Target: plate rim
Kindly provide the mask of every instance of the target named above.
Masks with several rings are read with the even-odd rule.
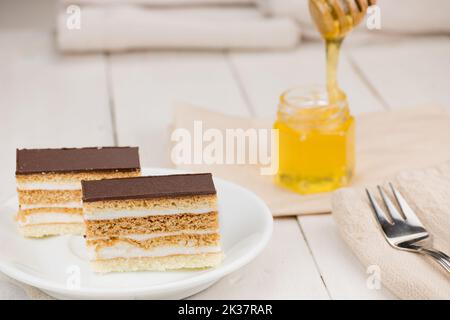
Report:
[[[120,288],[116,289],[104,288],[96,288],[82,287],[74,289],[70,289],[56,282],[49,280],[40,278],[13,267],[0,259],[0,271],[12,278],[18,281],[35,287],[42,290],[69,296],[77,296],[94,297],[101,296],[106,298],[127,295],[153,294],[159,292],[177,291],[203,285],[210,282],[213,283],[218,280],[234,271],[238,270],[247,264],[260,254],[270,240],[273,232],[273,217],[271,212],[266,203],[252,191],[233,182],[217,177],[213,174],[213,179],[232,186],[246,193],[262,205],[264,216],[264,224],[266,227],[262,235],[261,241],[257,243],[252,250],[237,259],[232,263],[226,266],[220,266],[205,273],[172,282],[153,285],[145,287],[135,288]],[[192,171],[171,168],[153,167],[143,167],[141,171],[157,172],[162,173],[192,173]],[[11,199],[7,198],[2,200],[2,206]]]

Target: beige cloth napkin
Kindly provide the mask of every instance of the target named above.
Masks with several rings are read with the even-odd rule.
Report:
[[[405,299],[450,299],[450,279],[437,264],[423,256],[393,249],[384,239],[378,227],[364,191],[349,188],[340,190],[333,195],[333,215],[338,225],[343,238],[365,267],[372,265],[379,266],[381,282],[398,297]],[[433,235],[435,247],[449,254],[450,250],[450,161],[442,165],[425,169],[403,172],[389,180],[397,186],[419,216],[429,232]]]
[[[420,108],[412,108],[390,112],[382,112],[365,114],[357,117],[357,165],[356,174],[352,184],[356,186],[362,186],[371,184],[402,170],[420,168],[438,164],[450,159],[450,146],[448,142],[450,135],[450,118],[444,110],[439,108],[424,107]],[[268,205],[274,216],[327,213],[331,211],[330,193],[302,196],[276,186],[273,182],[273,177],[260,175],[258,165],[183,165],[176,166],[181,169],[202,172],[207,171],[246,187],[261,197]],[[216,128],[223,131],[227,128],[268,128],[272,126],[273,120],[266,120],[229,116],[186,105],[179,105],[176,109],[174,117],[174,128],[186,128],[192,132],[194,120],[203,120],[203,130],[210,128]]]

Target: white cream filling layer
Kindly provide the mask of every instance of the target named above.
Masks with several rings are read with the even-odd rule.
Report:
[[[92,247],[88,247],[88,253],[91,260],[100,259],[128,258],[139,257],[158,257],[182,254],[195,254],[206,253],[221,252],[221,248],[218,246],[192,247],[178,246],[164,247],[160,247],[149,250],[134,246],[130,244],[122,242],[120,242],[110,247],[101,248],[101,249],[97,251]]]
[[[22,182],[24,183],[17,182],[17,189],[20,190],[80,190],[81,188],[81,182],[66,183],[46,182]]]
[[[20,205],[21,209],[25,210],[29,209],[46,208],[82,208],[82,202],[65,202],[67,203],[47,204],[22,204]]]
[[[109,220],[123,218],[130,218],[152,216],[164,215],[191,214],[205,214],[213,211],[217,211],[217,208],[207,207],[191,209],[146,209],[124,210],[109,210],[95,211],[95,213],[84,211],[84,218],[87,220]]]
[[[147,234],[138,234],[122,235],[117,237],[120,238],[135,240],[138,241],[143,241],[156,238],[168,236],[174,236],[190,234],[199,235],[210,234],[214,234],[219,232],[219,230],[213,230],[187,230],[172,232],[157,233]],[[93,238],[89,238],[88,240],[96,240],[109,239],[109,237],[97,237]]]
[[[20,220],[18,222],[20,226],[37,224],[60,223],[83,223],[83,216],[75,214],[55,213],[38,213],[36,214],[30,214],[26,216],[24,221]]]

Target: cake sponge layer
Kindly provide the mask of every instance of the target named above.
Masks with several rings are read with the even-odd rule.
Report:
[[[136,218],[122,218],[110,220],[85,220],[86,228],[86,234],[87,238],[110,236],[111,237],[118,237],[122,235],[135,234],[144,234],[179,231],[186,230],[205,230],[218,229],[219,225],[217,211],[204,214],[184,214],[142,217]]]
[[[219,265],[223,259],[223,255],[222,251],[217,253],[210,253],[186,255],[176,255],[160,257],[148,257],[126,258],[119,258],[104,260],[96,260],[91,263],[95,272],[103,273],[114,272],[145,271],[162,271],[176,269],[189,269],[196,268],[194,269],[214,267]]]
[[[30,209],[19,209],[17,216],[18,218],[23,217],[27,215],[38,213],[58,213],[71,214],[82,215],[83,213],[82,209],[80,208],[69,208],[63,207],[63,205],[60,206],[62,207],[42,207]]]
[[[119,210],[143,210],[141,209],[150,210],[184,210],[184,212],[189,212],[189,210],[194,210],[200,208],[211,208],[211,211],[217,211],[217,199],[215,195],[203,195],[201,196],[195,196],[171,198],[136,199],[128,200],[111,200],[107,201],[85,202],[83,204],[85,212],[92,214],[100,214],[104,211]]]
[[[81,223],[54,223],[52,224],[31,225],[23,226],[19,227],[19,231],[23,236],[28,237],[43,237],[55,235],[64,235],[68,234],[83,235],[85,231],[85,226]]]
[[[16,181],[18,185],[29,183],[60,183],[60,184],[80,182],[82,180],[97,180],[109,178],[117,178],[134,177],[140,175],[140,170],[126,171],[120,171],[115,170],[111,171],[105,171],[83,172],[57,173],[44,173],[34,174],[16,175]],[[81,183],[80,184],[80,190],[81,188]]]
[[[81,190],[18,190],[19,204],[37,204],[41,205],[46,204],[54,204],[74,202],[81,202]]]
[[[168,246],[181,246],[192,247],[215,246],[219,246],[220,236],[217,232],[210,234],[187,234],[171,236],[164,236],[140,241],[132,239],[126,238],[101,239],[99,240],[88,240],[86,245],[95,247],[95,249],[99,249],[113,246],[120,242],[124,242],[143,249],[149,250],[157,247]]]

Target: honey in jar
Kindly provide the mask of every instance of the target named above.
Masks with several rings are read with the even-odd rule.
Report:
[[[277,184],[302,194],[309,194],[329,191],[347,185],[353,174],[355,163],[355,128],[354,119],[350,114],[346,96],[342,91],[334,92],[331,99],[327,89],[319,86],[309,86],[291,89],[281,95],[278,108],[277,117],[274,127],[279,130],[279,169],[275,179]]]

